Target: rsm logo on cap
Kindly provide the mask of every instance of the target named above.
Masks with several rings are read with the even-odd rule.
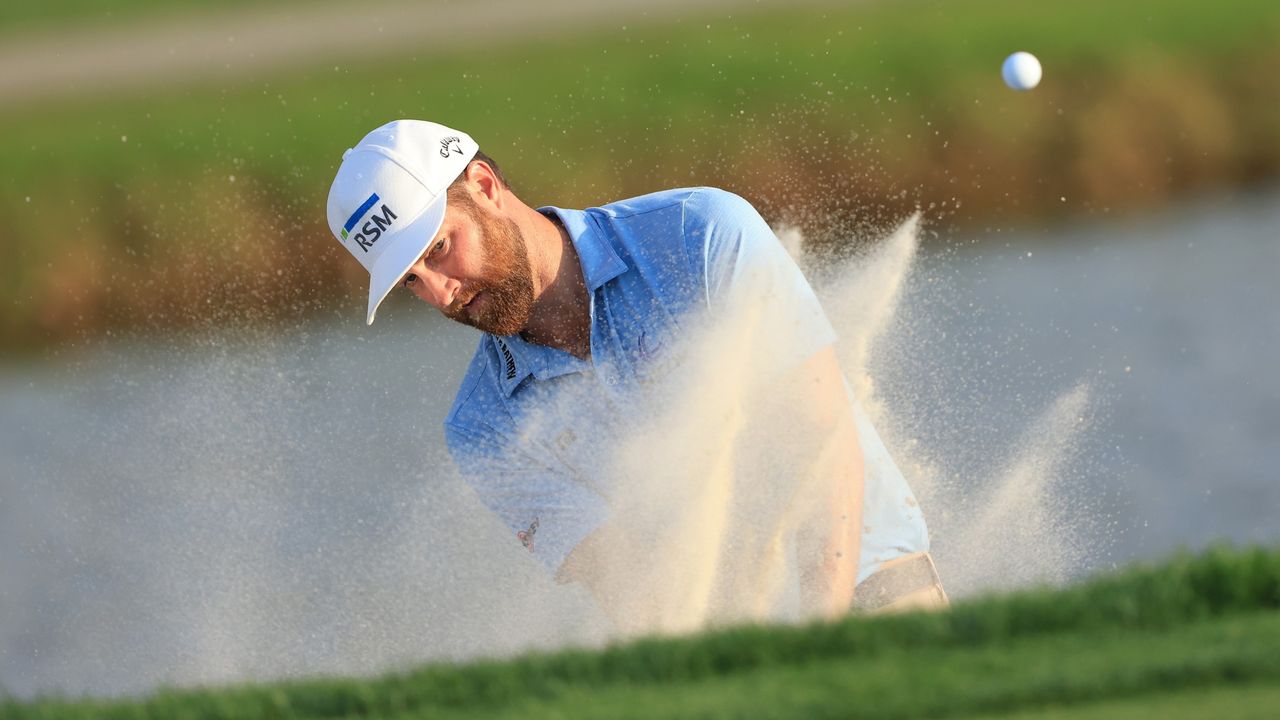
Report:
[[[398,216],[384,203],[381,207],[381,214],[376,213],[361,227],[359,232],[351,238],[362,251],[367,253],[369,249],[380,237],[385,229],[389,227]],[[373,193],[348,219],[344,225],[341,234],[344,240],[348,239],[348,234],[365,214],[378,203],[380,199],[377,193]]]

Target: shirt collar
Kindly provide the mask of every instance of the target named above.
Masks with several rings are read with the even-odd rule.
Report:
[[[518,335],[507,336],[488,336],[496,351],[498,359],[497,377],[504,396],[509,397],[528,376],[532,375],[539,381],[589,369],[591,362],[553,348],[528,342]],[[629,267],[603,236],[596,222],[585,211],[569,210],[549,206],[538,209],[545,215],[554,214],[569,234],[580,262],[588,292],[593,294],[606,283],[627,271]]]
[[[551,206],[546,206],[538,209],[540,213],[549,216],[553,213],[569,234],[582,267],[588,291],[593,293],[607,282],[617,277],[628,270],[628,265],[615,251],[603,234],[595,220],[587,212],[579,210],[567,210]]]

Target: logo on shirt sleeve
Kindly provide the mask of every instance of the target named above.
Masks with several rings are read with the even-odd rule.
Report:
[[[534,550],[534,538],[539,526],[539,522],[536,517],[532,522],[528,529],[516,533],[523,546],[531,552]]]
[[[653,358],[662,347],[662,340],[657,338],[649,338],[647,331],[642,331],[638,339],[637,346],[638,353],[641,358],[647,360]]]

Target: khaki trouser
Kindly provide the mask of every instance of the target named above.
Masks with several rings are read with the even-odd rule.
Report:
[[[855,588],[852,612],[863,615],[876,615],[915,611],[941,611],[949,607],[949,602],[929,553],[923,552],[903,556],[886,562],[873,574]]]

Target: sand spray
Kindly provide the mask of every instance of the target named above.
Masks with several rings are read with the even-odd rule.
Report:
[[[813,517],[800,511],[824,481],[797,449],[815,447],[799,436],[786,406],[802,399],[782,396],[768,356],[772,296],[754,289],[740,297],[738,315],[691,334],[680,350],[684,359],[645,414],[653,419],[621,439],[608,463],[618,491],[611,499],[617,515],[605,550],[594,562],[621,571],[609,573],[602,599],[620,634],[679,633],[722,623],[795,620],[812,614],[798,603],[795,584],[802,573],[793,534]],[[928,470],[908,479],[923,500],[942,577],[955,597],[982,590],[1063,581],[1082,565],[1085,553],[1068,504],[1059,501],[1060,481],[1081,433],[1088,430],[1089,388],[1082,384],[1062,394],[1007,447],[992,452],[1007,459],[986,478],[949,478],[947,465],[910,457],[911,448],[889,447],[904,467]],[[895,435],[895,403],[877,394],[871,357],[888,358],[910,347],[884,349],[878,343],[893,342],[898,306],[919,250],[920,216],[916,213],[878,244],[839,260],[805,257],[798,232],[782,229],[778,235],[806,268],[840,337],[836,352],[864,415],[889,438]],[[848,441],[832,433],[822,445]],[[933,505],[950,511],[932,515]]]
[[[805,387],[786,384],[771,359],[789,350],[770,329],[780,311],[766,286],[673,349],[671,373],[592,467],[615,510],[594,594],[579,583],[558,584],[455,474],[440,441],[439,422],[474,338],[445,325],[411,328],[223,335],[182,350],[108,348],[60,384],[67,390],[33,404],[28,417],[76,418],[65,427],[45,424],[57,463],[40,463],[41,436],[31,436],[11,459],[23,490],[6,498],[12,520],[0,533],[30,561],[0,563],[0,578],[23,590],[0,608],[0,686],[20,696],[53,689],[98,694],[142,693],[160,684],[190,685],[313,675],[366,675],[418,664],[605,643],[647,633],[682,633],[729,623],[800,620],[811,614],[797,590],[802,553],[794,531],[808,521],[823,478],[812,458],[840,451],[838,434],[817,433],[794,416]],[[1090,435],[1094,393],[1087,384],[1071,387],[999,442],[946,440],[921,423],[980,400],[964,393],[929,403],[902,389],[901,358],[920,358],[929,346],[915,331],[941,301],[934,286],[915,281],[921,220],[913,217],[863,251],[842,259],[810,255],[795,230],[778,233],[811,279],[839,338],[835,350],[864,415],[878,430],[924,508],[940,573],[952,596],[1073,577],[1085,563],[1081,506],[1070,501],[1082,439]]]

